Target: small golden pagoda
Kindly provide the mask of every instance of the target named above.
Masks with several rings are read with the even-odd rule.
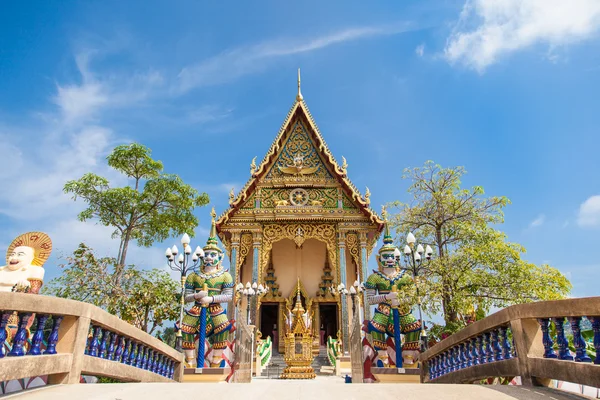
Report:
[[[296,301],[292,310],[288,310],[288,314],[285,318],[286,326],[286,332],[284,338],[285,353],[284,360],[287,365],[280,377],[282,379],[314,379],[316,375],[312,366],[313,359],[312,344],[313,340],[312,323],[312,317],[302,304],[300,283],[298,279],[298,285],[296,291]]]

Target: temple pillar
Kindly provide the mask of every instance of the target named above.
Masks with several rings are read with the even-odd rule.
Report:
[[[368,276],[368,263],[367,240],[367,232],[359,232],[360,247],[361,269],[361,282],[365,283]],[[364,320],[370,320],[371,316],[370,305],[363,299],[362,303],[364,310]],[[363,297],[367,294],[363,293]]]
[[[346,296],[339,295],[341,296],[341,320],[343,352],[345,354],[349,353],[349,340],[348,317],[348,308]],[[338,241],[339,258],[340,278],[340,282],[347,286],[346,263],[346,253],[345,236],[345,232],[339,232]]]
[[[262,236],[262,232],[253,232],[253,252],[252,275],[252,280],[251,284],[255,283],[253,282],[259,283],[259,271],[261,259]],[[257,315],[257,296],[252,296],[251,300],[250,315],[251,324],[258,326]]]
[[[240,233],[234,232],[236,233],[232,233],[231,242],[230,262],[230,266],[229,271],[234,281],[234,285],[235,284],[239,283],[236,281],[237,271],[239,269],[238,262],[238,258],[240,247]],[[227,316],[229,320],[233,319],[237,319],[235,311],[236,308],[234,303],[227,304]],[[234,295],[234,302],[235,300],[235,293]]]

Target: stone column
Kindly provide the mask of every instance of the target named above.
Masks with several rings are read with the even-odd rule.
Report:
[[[366,283],[366,281],[369,275],[368,270],[367,242],[367,232],[359,232],[360,248],[361,265],[362,283]],[[366,293],[363,293],[364,320],[370,320],[371,318],[370,306],[366,301]]]
[[[349,353],[349,340],[348,317],[347,296],[341,296],[341,311],[342,319],[341,323],[343,351],[344,355],[345,354]],[[347,284],[346,267],[346,253],[345,236],[345,232],[339,232],[338,239],[339,260],[340,276],[340,283]]]
[[[237,271],[239,266],[237,264],[240,245],[240,236],[241,236],[239,232],[233,232],[231,239],[230,267],[229,271],[234,281],[234,286],[238,283],[236,279]],[[227,305],[227,315],[229,320],[237,318],[235,314],[235,305],[233,301]],[[235,288],[234,290],[234,302],[235,300]]]
[[[262,232],[253,232],[253,256],[252,283],[256,282],[259,283],[259,271],[261,260],[261,253],[260,255],[262,244]],[[257,323],[257,297],[253,295],[251,302],[250,312],[251,316],[251,324],[256,325]]]

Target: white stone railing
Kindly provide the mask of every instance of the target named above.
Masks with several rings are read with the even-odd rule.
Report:
[[[81,375],[104,376],[127,382],[168,382],[181,381],[183,373],[183,355],[156,338],[97,307],[86,303],[54,297],[19,293],[0,293],[1,324],[0,329],[0,382],[37,376],[48,376],[48,383],[79,383]],[[6,325],[11,317],[19,322],[11,331],[13,337],[8,342]],[[49,336],[43,331],[50,319],[52,328]],[[32,322],[32,315],[36,320],[28,330],[27,326]],[[4,350],[10,348],[9,353]]]

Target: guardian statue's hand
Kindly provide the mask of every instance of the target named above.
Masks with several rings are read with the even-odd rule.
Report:
[[[213,302],[214,298],[211,296],[206,296],[200,299],[200,303],[203,305],[207,305]]]
[[[401,301],[397,298],[395,298],[391,300],[392,304],[392,306],[399,306],[400,302]]]
[[[398,298],[398,296],[397,292],[391,292],[387,294],[386,293],[385,298],[388,300],[393,300]]]
[[[199,291],[194,294],[194,298],[197,300],[200,300],[207,296],[208,296],[208,291]]]

